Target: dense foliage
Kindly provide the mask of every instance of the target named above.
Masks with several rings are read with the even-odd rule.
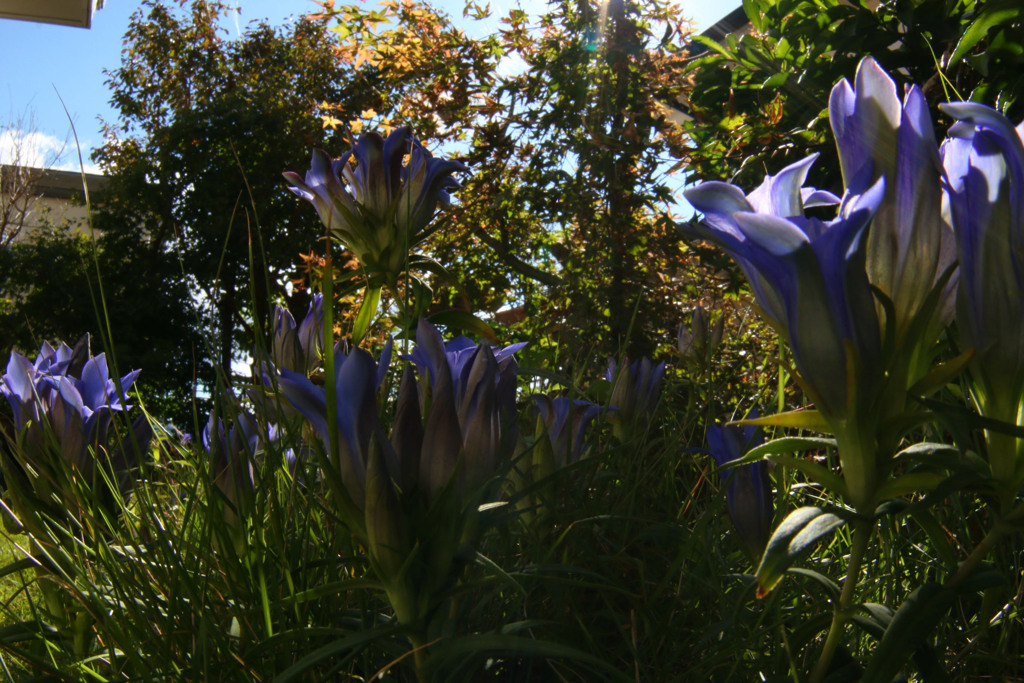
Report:
[[[240,39],[226,40],[221,22],[229,8],[219,3],[196,2],[181,16],[159,3],[146,3],[134,15],[128,30],[122,66],[110,72],[112,99],[120,118],[108,126],[108,141],[94,156],[111,180],[108,189],[97,201],[96,227],[104,233],[103,248],[116,249],[128,263],[149,271],[147,287],[136,288],[140,307],[165,297],[179,312],[173,323],[162,328],[178,339],[188,333],[203,335],[207,342],[174,345],[164,358],[175,367],[176,390],[170,383],[162,389],[180,402],[193,377],[208,389],[213,386],[213,365],[225,380],[232,381],[232,362],[259,337],[273,301],[285,301],[298,314],[310,301],[299,270],[299,254],[311,252],[318,240],[309,215],[299,211],[281,182],[280,172],[306,163],[312,148],[325,146],[327,137],[316,115],[322,102],[346,101],[353,111],[359,111],[359,91],[349,88],[349,70],[335,58],[324,23],[304,19],[289,27],[251,26]]]
[[[997,0],[897,0],[889,2],[826,0],[747,0],[742,4],[750,23],[739,35],[729,35],[719,43],[697,36],[686,71],[691,86],[683,105],[693,120],[685,127],[691,142],[685,158],[689,169],[698,177],[753,183],[814,151],[824,155],[816,170],[818,186],[833,189],[839,186],[837,157],[828,134],[828,95],[835,83],[853,73],[863,55],[872,55],[901,85],[919,84],[937,121],[942,120],[937,104],[966,98],[996,107],[1015,121],[1024,116],[1024,43],[1020,31],[1024,16],[1018,2]]]
[[[373,75],[381,95],[372,110],[351,122],[333,113],[330,123],[355,130],[370,123],[409,124],[429,140],[469,144],[463,155],[473,171],[461,195],[473,200],[460,203],[434,241],[433,253],[451,268],[455,281],[434,282],[446,304],[490,314],[511,308],[523,336],[538,335],[556,342],[581,338],[600,355],[623,351],[648,354],[665,345],[680,303],[694,296],[686,290],[688,265],[667,212],[672,203],[672,179],[667,172],[682,146],[660,103],[676,99],[685,85],[680,77],[685,26],[679,8],[668,3],[610,3],[603,11],[586,3],[556,2],[538,19],[516,9],[503,16],[501,32],[479,39],[469,37],[427,4],[384,3],[383,16],[354,7],[328,8],[342,37],[343,55]],[[394,26],[371,33],[366,27],[381,18]],[[473,5],[467,13],[481,20],[489,13]]]
[[[31,321],[32,332],[81,339],[11,354],[0,378],[3,534],[13,555],[0,580],[0,664],[9,679],[238,681],[359,680],[939,681],[1022,677],[1021,538],[1024,522],[1024,137],[1016,64],[1021,13],[1015,3],[907,3],[747,2],[749,33],[687,50],[678,8],[655,2],[554,2],[536,19],[512,10],[496,34],[474,39],[426,4],[387,1],[374,8],[320,2],[323,11],[282,31],[259,25],[234,42],[218,35],[219,5],[196,1],[175,11],[151,1],[134,18],[112,87],[122,118],[97,156],[113,173],[95,220],[104,233],[94,240],[56,232],[0,252],[1,317]],[[701,219],[675,224],[670,170],[708,174],[684,192]],[[62,290],[38,286],[42,260],[65,265]],[[693,119],[680,128],[665,115],[682,103]],[[976,101],[952,102],[954,88],[969,90]],[[487,9],[468,2],[465,16],[486,17]]]

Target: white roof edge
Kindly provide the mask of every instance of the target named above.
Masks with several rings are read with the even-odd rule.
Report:
[[[90,28],[93,15],[96,9],[103,9],[104,0],[54,0],[44,3],[37,0],[0,0],[0,19],[9,19],[84,28]]]

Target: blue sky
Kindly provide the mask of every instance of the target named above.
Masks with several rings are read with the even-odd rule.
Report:
[[[17,123],[34,134],[21,144],[30,165],[41,165],[52,160],[59,149],[65,150],[53,166],[78,169],[69,119],[73,122],[88,171],[90,150],[102,143],[100,118],[113,122],[116,116],[109,103],[110,96],[103,71],[116,68],[120,62],[122,39],[131,15],[140,5],[136,0],[106,0],[105,7],[94,14],[91,30],[0,19],[0,90],[8,105],[0,111],[0,131],[6,131]],[[266,19],[275,24],[318,9],[311,0],[235,0],[241,10],[237,22],[227,28],[232,35],[250,22]],[[739,0],[724,3],[705,0],[682,0],[684,10],[702,31],[739,4]],[[546,5],[542,0],[491,0],[491,8],[501,15],[516,6],[535,13]],[[446,11],[458,22],[473,22],[462,18],[463,0],[443,0],[434,4]],[[0,135],[0,160],[9,161],[10,132]],[[365,4],[371,8],[375,3],[371,0]]]

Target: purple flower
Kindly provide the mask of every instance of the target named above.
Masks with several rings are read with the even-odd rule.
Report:
[[[366,468],[371,438],[381,429],[376,404],[376,395],[389,366],[392,346],[390,340],[382,353],[379,365],[368,352],[358,348],[347,354],[341,345],[335,349],[335,373],[336,413],[333,417],[337,426],[339,456],[337,463],[342,481],[356,506],[362,509],[365,501]],[[267,364],[264,371],[265,386],[276,386],[283,397],[307,420],[321,440],[326,451],[331,452],[329,420],[325,387],[314,384],[306,375],[281,368],[277,377],[272,377],[273,365]]]
[[[438,205],[448,205],[450,191],[459,188],[452,173],[469,170],[461,162],[433,157],[413,136],[409,127],[397,128],[385,139],[375,132],[365,133],[351,151],[334,161],[322,150],[314,150],[310,169],[303,178],[296,173],[286,172],[285,176],[293,185],[292,192],[314,204],[322,221],[366,266],[383,268],[388,273],[402,272],[410,249],[419,244],[428,234],[426,230]],[[403,166],[403,158],[409,154],[408,164]]]
[[[606,408],[588,401],[559,396],[553,398],[545,395],[533,396],[550,441],[554,460],[554,468],[559,469],[579,461],[589,453],[589,445],[586,441],[587,429],[590,422],[601,414]]]
[[[254,481],[254,472],[253,465],[256,453],[261,441],[258,427],[254,419],[245,413],[239,413],[231,427],[227,428],[222,419],[211,413],[202,433],[202,443],[210,458],[212,481],[234,509],[228,515],[229,519],[236,519],[235,515],[243,508],[248,507],[251,503]]]
[[[306,316],[298,326],[288,310],[280,306],[275,307],[273,318],[273,336],[271,340],[271,359],[277,367],[308,375],[319,363],[324,344],[323,313],[323,295],[318,293],[313,298]]]
[[[766,545],[771,532],[774,510],[766,462],[759,461],[721,471],[722,483],[728,483],[726,498],[729,513],[744,549],[753,557],[760,556]],[[751,426],[724,426],[711,425],[707,429],[707,440],[710,453],[719,467],[743,456],[747,451],[763,442],[762,429]],[[756,419],[759,413],[752,410],[746,419]]]
[[[859,374],[858,391],[871,397],[881,377],[881,340],[871,287],[865,271],[865,235],[872,216],[885,194],[882,179],[860,195],[847,194],[839,208],[839,217],[830,221],[804,216],[804,208],[835,203],[835,195],[802,186],[815,155],[784,168],[777,176],[768,176],[756,190],[745,196],[739,188],[722,182],[706,182],[685,192],[687,199],[705,215],[703,224],[687,228],[692,235],[716,242],[738,262],[750,281],[758,303],[769,320],[787,337],[805,387],[825,417],[842,418],[851,408],[852,388],[847,386],[848,364],[854,362]],[[848,357],[847,349],[853,350],[854,358]]]
[[[961,102],[941,105],[943,111],[957,120],[942,147],[942,157],[949,180],[948,196],[960,255],[960,275],[956,314],[963,345],[976,350],[970,368],[983,414],[1019,424],[1019,408],[1024,390],[1024,177],[1024,122],[1015,128],[1004,116],[984,105]],[[998,478],[1019,483],[1024,477],[1023,468],[1008,460],[992,467]]]
[[[432,494],[446,485],[461,462],[460,490],[466,492],[475,490],[495,476],[501,463],[509,458],[515,441],[516,381],[518,366],[513,354],[526,344],[516,344],[500,349],[474,344],[463,336],[444,345],[440,332],[424,319],[420,319],[417,331],[417,346],[410,356],[419,370],[419,387],[420,409],[425,419],[419,467],[421,485]],[[413,395],[410,388],[406,400],[411,401]],[[404,409],[410,414],[414,413],[411,406]]]
[[[644,357],[638,361],[625,364],[620,370],[615,359],[610,359],[605,375],[606,380],[613,384],[608,403],[610,407],[618,411],[623,423],[628,423],[638,418],[648,419],[654,411],[660,396],[660,389],[666,367],[664,362],[654,365],[649,358]]]
[[[88,477],[93,473],[93,457],[89,450],[106,443],[108,428],[114,412],[120,412],[130,407],[123,404],[122,399],[139,374],[138,370],[129,373],[116,382],[109,375],[105,354],[92,357],[80,341],[74,351],[62,343],[56,350],[45,342],[34,364],[18,353],[11,353],[6,372],[0,380],[0,390],[11,405],[15,428],[23,438],[22,447],[29,457],[42,457],[50,434],[55,438],[64,459]],[[75,362],[75,357],[87,359],[81,365]]]
[[[0,390],[6,397],[12,409],[15,427],[19,432],[31,421],[39,422],[49,403],[52,394],[66,374],[74,353],[66,344],[61,343],[56,350],[48,343],[44,341],[34,364],[18,353],[11,353],[7,367],[7,372],[0,380]]]
[[[677,333],[677,349],[684,359],[701,367],[709,364],[722,340],[724,332],[725,315],[720,313],[712,329],[708,330],[708,317],[706,311],[698,304],[693,311],[690,327],[686,327],[685,323],[680,323]]]
[[[885,195],[874,216],[867,240],[866,265],[869,281],[894,303],[896,334],[904,334],[938,280],[955,261],[955,247],[952,229],[942,212],[942,169],[927,101],[917,85],[907,88],[902,104],[898,98],[895,83],[873,59],[865,58],[859,65],[853,87],[845,78],[833,88],[829,102],[830,121],[836,140],[847,192],[857,195],[866,192],[882,177],[886,178]],[[937,323],[947,324],[952,316],[954,283],[949,283],[939,307]]]

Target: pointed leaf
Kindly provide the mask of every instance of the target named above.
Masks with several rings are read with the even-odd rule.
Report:
[[[787,570],[787,573],[797,576],[801,576],[812,580],[819,584],[828,594],[831,600],[838,600],[840,596],[841,590],[840,586],[830,578],[819,572],[805,568],[792,567]]]
[[[945,476],[939,473],[933,472],[918,471],[905,474],[885,482],[876,493],[876,500],[880,501],[892,498],[898,498],[914,493],[931,491],[945,480]]]
[[[695,34],[691,36],[692,40],[696,43],[703,45],[713,51],[729,59],[733,59],[733,55],[724,47],[712,39],[702,35]]]
[[[780,454],[768,457],[773,462],[797,470],[809,479],[819,484],[826,489],[836,495],[844,498],[847,494],[847,488],[843,479],[833,471],[809,459]]]
[[[729,424],[768,426],[774,426],[798,429],[804,429],[817,432],[830,433],[830,427],[828,423],[818,410],[800,409],[754,419],[736,421]]]
[[[954,458],[958,459],[960,454],[957,448],[948,444],[936,442],[922,442],[910,446],[897,453],[894,459],[899,459],[906,458],[928,464],[933,464],[936,460],[943,462],[950,458]]]
[[[1010,25],[1014,19],[1024,16],[1024,7],[1016,0],[1005,0],[1001,2],[995,2],[985,8],[974,22],[963,33],[946,67],[952,68],[979,42],[986,37],[990,28],[1003,24]]]
[[[773,534],[769,542],[756,574],[758,581],[757,597],[763,597],[774,588],[791,566],[810,552],[813,547],[818,541],[846,523],[844,519],[833,513],[814,507],[804,507],[791,512]]]
[[[416,254],[409,256],[409,269],[417,268],[431,273],[447,281],[453,281],[453,277],[449,271],[439,262],[427,256]]]
[[[957,593],[953,590],[947,589],[936,583],[928,583],[915,590],[907,599],[893,617],[864,673],[863,680],[889,681],[896,675],[910,656],[931,632],[953,604]]]
[[[876,638],[881,639],[892,620],[893,614],[892,610],[883,605],[875,603],[865,603],[855,607],[856,611],[851,617],[852,621],[866,632]]]
[[[949,360],[938,364],[927,374],[919,380],[910,388],[909,393],[916,396],[928,396],[947,384],[961,373],[975,355],[975,349],[970,349]]]
[[[496,342],[497,336],[493,329],[486,323],[470,313],[462,310],[451,309],[430,314],[427,318],[433,323],[445,325],[449,330],[456,329],[469,332]]]
[[[851,617],[851,621],[862,628],[865,632],[878,639],[882,639],[892,620],[893,614],[892,610],[885,606],[875,603],[866,603],[857,607],[857,612]],[[951,679],[943,667],[935,650],[929,643],[924,642],[913,652],[913,658],[917,673],[923,683],[949,683]]]
[[[928,646],[926,640],[960,595],[982,590],[1005,581],[1004,577],[989,566],[981,565],[969,579],[956,588],[952,588],[932,582],[927,583],[914,591],[898,609],[868,664],[862,679],[866,681],[887,681],[892,679],[902,668],[908,657],[914,654],[919,667],[924,666],[930,675],[924,680],[933,681],[949,680],[942,668],[927,655]]]
[[[11,563],[0,569],[0,578],[8,575],[14,573],[35,567],[37,564],[34,559],[25,557]]]
[[[369,328],[369,326],[378,309],[382,288],[381,286],[368,286],[366,289],[363,302],[355,320],[352,335],[352,343],[355,347],[361,342]]]
[[[56,628],[39,620],[27,620],[8,625],[0,628],[0,644],[9,645],[28,640],[34,640],[39,638],[52,639],[58,639],[60,635]]]
[[[817,437],[783,437],[762,444],[750,450],[739,460],[723,465],[727,467],[758,461],[770,455],[800,452],[815,449],[832,448],[836,447],[836,441],[833,439]]]
[[[378,641],[386,640],[398,630],[395,626],[387,625],[356,632],[351,635],[340,638],[317,649],[304,656],[297,662],[273,678],[273,683],[287,683],[294,680],[306,680],[308,670],[330,661],[340,654],[351,651],[358,651]]]
[[[928,411],[914,411],[906,412],[883,421],[878,429],[878,440],[882,442],[899,442],[906,434],[922,426],[935,422],[935,413]]]

